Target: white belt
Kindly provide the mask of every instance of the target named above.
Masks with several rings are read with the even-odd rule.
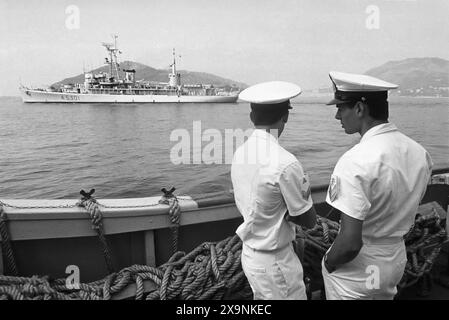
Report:
[[[259,253],[263,253],[270,254],[279,252],[291,246],[291,243],[287,243],[287,244],[279,248],[274,249],[270,250],[266,249],[256,249],[251,247],[244,243],[243,242],[243,247],[248,250]]]
[[[363,236],[362,239],[363,243],[369,245],[391,245],[400,243],[405,241],[404,240],[403,237],[394,237],[382,238],[378,238]]]

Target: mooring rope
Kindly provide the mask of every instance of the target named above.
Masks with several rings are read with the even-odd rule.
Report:
[[[412,228],[405,236],[404,239],[406,244],[408,261],[405,268],[404,275],[398,287],[401,290],[414,284],[420,279],[427,281],[429,280],[431,270],[441,250],[442,243],[447,240],[447,233],[439,216],[435,209],[433,209],[432,213],[424,216],[418,215]]]
[[[75,289],[66,287],[65,279],[51,281],[46,278],[33,277],[29,278],[23,277],[0,276],[0,299],[63,299],[108,300],[125,289],[131,284],[135,284],[134,298],[150,300],[161,299],[179,299],[183,300],[194,299],[252,299],[252,292],[241,267],[241,255],[242,243],[236,234],[216,243],[208,242],[201,244],[189,253],[175,252],[165,264],[158,267],[135,265],[123,269],[116,273],[112,273],[103,279],[95,282],[79,284],[79,288]],[[429,273],[441,247],[441,243],[447,236],[438,219],[432,216],[420,218],[405,238],[407,246],[409,262],[399,288],[403,288]],[[305,241],[304,256],[304,263],[305,277],[312,278],[317,275],[321,276],[321,259],[338,233],[339,224],[318,216],[316,226],[311,229],[297,234]],[[431,243],[437,246],[428,255],[423,248]],[[153,287],[146,292],[144,285],[145,281],[151,281]],[[329,236],[329,241],[324,239],[325,233]],[[424,225],[429,231],[421,230]]]
[[[227,238],[217,243],[203,243],[188,254],[179,251],[171,257],[168,262],[157,268],[143,265],[134,265],[123,269],[116,273],[112,273],[103,279],[92,283],[81,283],[77,289],[67,287],[64,279],[51,281],[43,277],[22,277],[0,276],[0,299],[25,300],[42,300],[46,299],[69,300],[75,299],[88,300],[109,300],[133,283],[137,286],[133,297],[140,300],[169,299],[180,299],[184,300],[193,299],[252,299],[252,291],[241,268],[241,243],[236,235]],[[144,283],[147,279],[151,281],[154,287],[146,293]]]
[[[3,206],[0,206],[0,232],[2,251],[5,258],[9,273],[15,276],[19,275],[16,262],[12,248],[11,243],[10,236],[7,224],[8,219],[6,213],[3,209]]]
[[[414,225],[404,237],[407,253],[408,261],[405,268],[404,274],[397,288],[401,289],[412,285],[425,275],[429,274],[440,251],[442,243],[447,240],[447,234],[445,229],[437,212],[434,210],[431,214],[424,216],[417,215]],[[321,266],[321,262],[324,255],[334,241],[339,231],[339,224],[335,222],[322,217],[317,217],[317,223],[314,228],[304,232],[304,259],[303,264],[305,276],[309,277],[315,281],[322,281]],[[433,249],[423,250],[427,247],[434,245]]]
[[[95,191],[95,189],[90,189],[92,190],[88,193],[83,190],[79,191],[82,197],[78,205],[85,208],[90,215],[92,224],[92,227],[96,232],[101,245],[103,254],[109,274],[115,271],[113,264],[111,251],[105,235],[104,233],[102,221],[102,214],[95,198],[92,197],[92,195]]]
[[[172,193],[176,190],[174,186],[169,190],[165,189],[167,188],[162,188],[163,195],[158,203],[161,204],[169,205],[169,212],[168,212],[171,224],[170,229],[172,233],[172,254],[175,254],[178,250],[179,231],[180,219],[181,210],[180,208],[178,198]]]

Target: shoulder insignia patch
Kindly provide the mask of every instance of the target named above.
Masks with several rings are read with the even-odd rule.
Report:
[[[332,175],[331,178],[328,190],[328,194],[331,202],[332,202],[338,198],[339,192],[339,177],[335,175]]]
[[[303,199],[308,200],[310,196],[311,192],[311,187],[309,181],[308,176],[306,173],[305,175],[302,182],[301,191]]]

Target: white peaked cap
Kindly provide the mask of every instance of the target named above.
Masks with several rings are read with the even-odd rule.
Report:
[[[272,104],[281,103],[286,101],[297,96],[301,93],[301,88],[297,85],[289,82],[277,81],[270,81],[261,83],[251,86],[244,90],[239,94],[239,99],[252,103],[261,104]]]
[[[331,71],[329,75],[336,88],[333,88],[339,91],[350,92],[365,92],[386,91],[390,89],[394,89],[398,88],[398,85],[390,83],[374,77],[366,75],[346,73],[340,72]]]

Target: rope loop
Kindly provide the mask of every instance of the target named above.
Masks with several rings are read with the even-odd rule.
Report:
[[[103,217],[96,199],[92,196],[96,189],[91,189],[88,193],[83,190],[80,191],[81,197],[80,201],[78,202],[78,206],[86,209],[89,214],[91,219],[92,227],[96,232],[99,240],[101,244],[104,257],[109,273],[113,273],[115,270],[113,265],[112,258],[111,250],[104,233],[102,221]]]
[[[0,235],[2,251],[5,258],[7,267],[11,275],[16,276],[19,274],[11,243],[11,239],[9,231],[7,224],[8,222],[8,218],[6,213],[3,209],[3,206],[0,206]]]
[[[178,251],[179,229],[181,210],[178,199],[174,193],[177,188],[173,187],[169,190],[163,188],[160,190],[164,193],[161,198],[158,202],[160,204],[164,204],[169,206],[168,214],[170,219],[171,224],[172,224],[170,228],[172,233],[172,254],[174,254]]]

